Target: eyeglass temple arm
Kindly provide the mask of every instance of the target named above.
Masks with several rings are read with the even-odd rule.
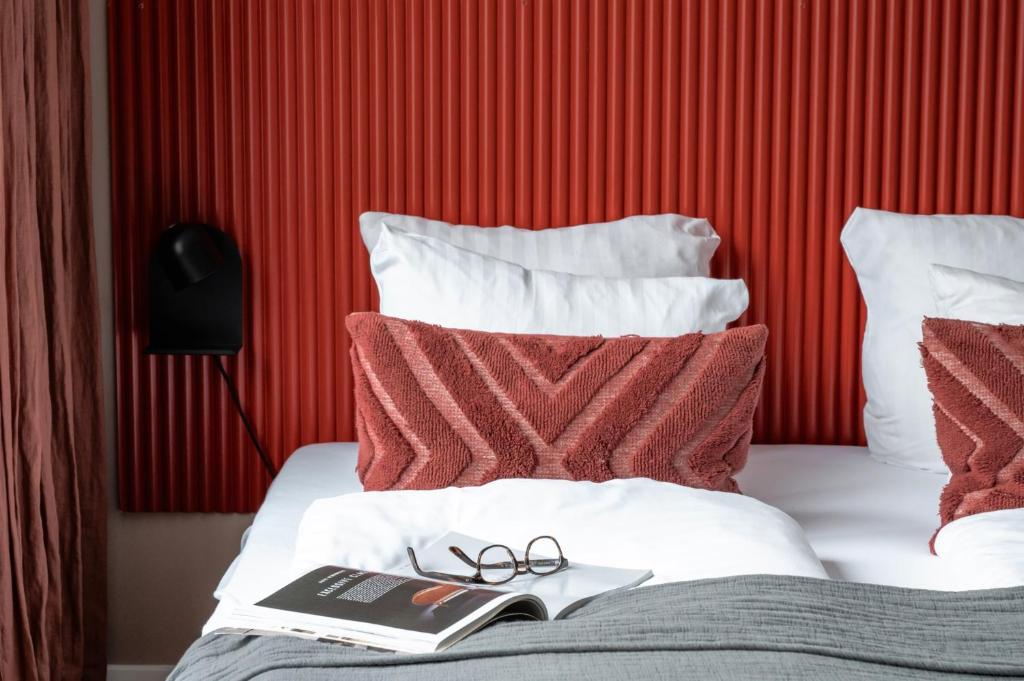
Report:
[[[416,558],[415,553],[412,547],[407,547],[407,554],[409,558],[411,564],[413,568],[417,573],[421,573],[421,570],[419,566]]]
[[[442,581],[455,581],[463,583],[474,584],[478,582],[474,577],[422,570],[419,566],[414,551],[411,547],[407,547],[407,553],[414,571],[421,576]]]
[[[449,551],[464,563],[473,568],[477,568],[477,562],[473,560],[468,556],[457,546],[449,546]]]

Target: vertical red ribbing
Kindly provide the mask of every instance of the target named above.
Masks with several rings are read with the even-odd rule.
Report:
[[[483,3],[480,12],[480,27],[472,30],[479,30],[480,89],[479,126],[479,144],[476,150],[479,156],[480,183],[478,193],[479,220],[481,224],[495,224],[497,220],[497,182],[497,116],[498,81],[497,77],[498,23],[498,8],[496,3]]]
[[[974,180],[974,167],[973,163],[977,104],[977,84],[976,79],[979,38],[978,31],[978,2],[964,2],[960,10],[960,48],[958,68],[959,72],[957,125],[956,138],[955,200],[954,207],[955,212],[971,212]]]
[[[590,39],[588,23],[589,15],[589,6],[586,0],[574,0],[572,4],[571,25],[568,30],[572,43],[569,83],[571,100],[568,121],[570,139],[569,146],[569,207],[568,224],[585,223],[588,219],[587,170],[588,130],[593,128],[590,124],[588,104],[588,91],[594,87],[588,79],[588,58]]]
[[[731,62],[732,80],[731,86],[722,90],[730,92],[731,98],[723,108],[734,110],[732,122],[722,127],[729,129],[725,136],[730,139],[731,153],[724,159],[731,162],[722,165],[732,170],[726,172],[727,178],[718,183],[723,190],[722,198],[726,203],[732,225],[732,241],[745,245],[733,252],[732,276],[754,283],[752,259],[756,253],[763,261],[766,230],[755,236],[751,228],[751,201],[759,198],[754,189],[754,152],[759,125],[754,118],[754,85],[757,42],[754,35],[755,3],[738,0],[731,10],[735,18],[723,26],[735,25],[735,48],[727,51],[735,53]],[[754,298],[753,305],[738,322],[745,325],[752,314],[763,319],[763,309],[757,310],[762,301]],[[766,112],[760,123],[768,124],[770,114]]]
[[[643,108],[641,151],[642,158],[641,162],[640,213],[651,214],[658,212],[659,200],[659,185],[658,176],[661,169],[660,157],[662,148],[661,113],[661,98],[669,94],[663,86],[661,75],[663,67],[662,24],[662,2],[649,2],[643,9],[643,53],[641,65],[643,70],[642,82],[643,92],[642,100]]]
[[[638,214],[642,212],[641,200],[643,135],[643,60],[644,30],[643,13],[644,3],[640,0],[626,0],[623,18],[625,38],[624,53],[624,81],[622,90],[624,102],[624,130],[621,136],[623,149],[621,188],[622,192],[622,211],[626,214]]]
[[[299,104],[301,79],[294,76],[302,72],[300,64],[302,40],[298,28],[299,13],[281,4],[281,52],[281,116],[282,177],[278,180],[281,191],[281,224],[300,224],[302,207],[300,194],[305,184],[299,179],[300,130],[299,119],[303,112]],[[282,364],[281,399],[282,428],[285,442],[301,441],[301,359],[299,316],[300,233],[281,230],[279,237],[281,303],[281,360]],[[384,4],[376,3],[370,6],[369,29],[375,37],[368,61],[371,74],[369,107],[371,116],[370,155],[374,157],[385,152],[386,120],[381,90],[384,80],[378,76],[384,67],[383,24]],[[387,179],[381,172],[372,172],[370,178],[370,192],[376,202],[383,202]],[[212,384],[208,381],[203,381],[205,389]]]
[[[864,149],[866,134],[865,90],[868,79],[865,66],[869,32],[868,0],[854,0],[850,4],[846,18],[848,25],[845,105],[846,125],[842,188],[842,201],[838,208],[840,221],[858,205],[863,203],[863,183],[865,154],[852,151]],[[858,441],[859,414],[848,409],[842,396],[858,393],[860,380],[860,350],[859,295],[854,274],[846,259],[834,253],[839,261],[840,273],[840,305],[837,312],[838,322],[837,336],[839,377],[833,407],[837,423],[834,439],[845,442]]]
[[[265,200],[261,208],[266,216],[264,237],[267,257],[262,263],[266,286],[265,326],[267,342],[265,349],[266,364],[269,368],[265,395],[281,395],[282,373],[280,328],[281,320],[280,251],[281,230],[275,227],[281,224],[281,198],[277,183],[281,159],[280,146],[269,142],[278,139],[276,131],[280,129],[279,99],[263,107],[263,119],[258,140],[258,148],[262,151],[260,162],[265,171],[258,190]],[[269,29],[277,20],[268,6],[260,32],[260,42],[267,47],[260,91],[267,98],[280,87],[280,75],[278,69],[279,52],[277,36]],[[265,447],[276,455],[284,445],[281,405],[281,400],[268,400],[263,427]],[[249,270],[255,274],[257,268],[253,267]]]
[[[935,171],[937,161],[937,130],[939,118],[939,82],[941,46],[942,35],[940,26],[942,5],[937,3],[924,3],[924,26],[922,40],[920,108],[921,112],[917,163],[920,170],[916,191],[917,197],[916,212],[934,213],[936,194]]]
[[[679,159],[682,116],[682,86],[683,80],[681,70],[682,40],[682,22],[683,0],[666,0],[661,29],[663,33],[664,61],[662,65],[661,102],[662,106],[660,126],[661,166],[658,171],[661,185],[659,189],[660,203],[656,211],[665,212],[679,205]]]
[[[299,63],[301,70],[307,77],[300,79],[299,105],[302,111],[297,116],[300,132],[297,142],[301,182],[299,224],[309,226],[300,233],[296,267],[297,272],[298,326],[301,337],[297,346],[299,354],[299,378],[298,403],[308,406],[301,410],[299,439],[303,442],[318,439],[318,404],[316,375],[318,368],[320,352],[317,341],[317,300],[322,279],[318,270],[317,243],[326,245],[326,239],[318,236],[318,206],[325,198],[316,191],[318,166],[315,155],[322,142],[316,123],[317,101],[323,97],[319,91],[315,58],[316,41],[302,36],[316,36],[323,40],[322,31],[313,31],[314,19],[311,4],[306,3],[302,8],[297,28],[302,49]],[[393,112],[389,109],[387,114],[390,139],[394,139]],[[397,173],[389,172],[388,186],[392,187],[399,177]],[[400,165],[400,155],[393,152],[390,168]],[[389,150],[401,148],[393,142]]]
[[[958,29],[959,19],[959,4],[954,0],[945,0],[942,10],[941,27],[941,49],[938,102],[939,109],[937,161],[935,170],[936,178],[936,211],[940,213],[951,213],[954,209],[954,183],[956,159],[957,121],[957,96],[959,72],[957,67],[959,56],[960,33]]]
[[[907,0],[903,7],[903,21],[904,33],[902,41],[903,65],[901,102],[899,187],[897,203],[899,211],[912,213],[916,210],[918,148],[920,144],[919,135],[920,98],[921,4],[919,0]]]
[[[532,11],[533,27],[533,71],[532,76],[533,102],[532,119],[533,141],[532,168],[528,169],[532,177],[532,200],[530,225],[536,228],[550,226],[552,195],[551,179],[552,139],[553,118],[552,113],[552,89],[555,79],[552,57],[552,0],[538,0]]]
[[[571,44],[572,40],[570,14],[571,6],[569,0],[554,3],[551,18],[551,66],[550,70],[551,100],[550,116],[551,120],[550,197],[549,225],[569,225],[569,200],[570,110],[572,102],[570,81],[571,75]],[[543,222],[538,222],[537,226],[543,226]]]
[[[405,139],[405,211],[421,215],[425,212],[424,162],[424,115],[425,42],[424,3],[414,2],[406,4],[405,29],[403,36],[405,60],[404,69],[405,88],[399,97],[399,107],[404,114],[403,125],[400,133]]]
[[[441,11],[441,0],[430,0],[425,6],[425,25],[424,86],[425,114],[424,129],[425,163],[424,176],[431,178],[431,182],[425,182],[425,215],[434,219],[440,219],[442,215],[442,177],[443,159],[442,114],[443,110],[441,48],[442,44]],[[353,105],[358,111],[363,109],[359,99],[354,99]],[[363,146],[357,137],[354,141],[359,148]]]
[[[1015,33],[1016,45],[1013,70],[1015,74],[1015,92],[1008,97],[1008,105],[1012,107],[1013,126],[1010,180],[1011,186],[1018,189],[1011,194],[1009,211],[1015,215],[1024,214],[1024,192],[1018,190],[1024,185],[1024,84],[1024,25],[1024,3],[1016,3]]]
[[[532,20],[530,5],[520,2],[514,2],[515,16],[515,44],[512,56],[515,65],[513,93],[515,150],[513,191],[514,195],[514,225],[522,227],[529,226],[532,216],[533,125],[533,72],[532,68],[533,58],[534,24]]]
[[[770,102],[771,33],[756,28],[772,21],[770,3],[740,2],[738,41],[748,47],[740,50],[738,73],[739,104],[736,123],[737,129],[737,183],[734,194],[736,209],[735,219],[749,245],[749,250],[744,259],[743,276],[754,289],[763,290],[766,285],[770,260],[768,249],[773,236],[770,200],[772,106]],[[769,321],[768,307],[766,298],[756,297],[746,316]],[[753,225],[755,215],[762,216],[763,229],[755,229]],[[762,410],[755,417],[762,426],[766,412]]]
[[[746,279],[752,296],[745,320],[770,326],[768,373],[755,427],[758,441],[862,443],[859,351],[865,312],[837,238],[854,205],[923,212],[1024,212],[1024,3],[1007,0],[810,0],[498,0],[481,4],[464,0],[297,0],[291,3],[142,3],[114,0],[109,6],[120,506],[130,510],[242,511],[256,507],[267,484],[209,359],[145,357],[147,256],[158,231],[175,220],[208,220],[233,233],[243,251],[246,278],[245,347],[229,364],[266,446],[278,462],[307,441],[353,440],[353,407],[345,313],[374,308],[376,299],[356,219],[365,210],[394,210],[465,222],[541,227],[617,218],[630,213],[677,212],[708,217],[724,237],[715,274]]]
[[[354,214],[353,190],[355,180],[352,168],[353,152],[353,137],[352,58],[351,47],[332,51],[335,56],[332,84],[333,89],[331,102],[336,112],[334,145],[331,151],[335,198],[333,222],[338,227],[332,259],[333,263],[351,262],[358,249],[354,223],[350,222],[350,216]],[[422,129],[424,115],[422,103],[411,108],[416,118],[411,125],[420,131],[411,157],[417,164],[409,181],[418,210],[422,210],[425,203],[422,175],[425,156]],[[328,379],[335,385],[351,385],[352,375],[350,364],[344,358],[349,345],[348,335],[341,315],[333,315],[331,320],[335,327],[336,344],[332,350],[336,356],[337,373]],[[356,309],[352,280],[354,268],[333,267],[333,301],[342,309]],[[337,396],[335,423],[335,432],[341,433],[352,427],[354,408],[352,392],[334,389]],[[352,23],[352,6],[340,3],[332,3],[334,35],[339,42],[350,34]],[[416,14],[420,36],[419,46],[423,45],[422,14]],[[422,82],[422,78],[414,82],[410,79],[413,87]]]
[[[842,295],[841,270],[844,258],[834,246],[839,236],[839,228],[848,214],[843,199],[845,164],[834,161],[846,157],[846,129],[849,115],[846,98],[848,83],[847,61],[850,23],[848,9],[842,6],[834,6],[828,19],[829,52],[827,114],[825,128],[827,139],[825,147],[826,162],[823,215],[823,289],[834,292],[838,300]],[[840,305],[822,304],[822,354],[820,423],[819,437],[826,441],[836,441],[843,418],[838,407],[839,374],[845,360],[841,355],[842,309]]]
[[[1016,4],[1008,0],[1003,0],[999,4],[996,22],[998,33],[997,44],[994,55],[995,63],[993,69],[994,88],[992,146],[991,212],[999,214],[1008,213],[1010,197],[1014,192],[1010,183],[1011,117],[1012,110],[1009,100],[1012,96],[1014,85],[1014,56],[1012,51],[1016,28],[1013,13]]]
[[[516,150],[517,131],[515,124],[515,117],[518,110],[514,95],[518,64],[515,58],[517,46],[515,0],[500,0],[498,7],[497,36],[497,86],[496,161],[497,165],[496,186],[503,189],[497,193],[496,222],[500,224],[514,224],[516,220]]]
[[[734,0],[725,0],[717,3],[717,16],[714,24],[708,24],[713,36],[709,46],[715,55],[708,65],[715,64],[709,75],[716,84],[713,109],[709,107],[708,113],[715,120],[714,131],[709,142],[707,162],[714,180],[712,193],[708,200],[723,241],[730,243],[739,243],[732,214],[733,186],[735,182],[734,154],[736,129],[735,124],[735,66],[737,45],[735,32],[736,16],[736,4]],[[742,278],[743,274],[737,269],[737,261],[741,248],[727,250],[718,261],[722,276],[730,278]]]
[[[766,81],[762,86],[771,108],[769,167],[767,171],[770,175],[768,224],[769,236],[769,255],[766,273],[767,281],[776,281],[787,287],[792,267],[787,265],[790,250],[795,240],[790,238],[788,205],[789,171],[791,160],[790,140],[792,76],[792,6],[788,3],[776,3],[773,14],[764,17],[764,24],[759,20],[758,35],[769,33],[771,69],[762,75]],[[761,429],[772,423],[777,439],[789,439],[786,415],[796,402],[797,392],[793,373],[778,373],[778,379],[769,385],[758,415],[763,421],[757,424]],[[793,330],[787,310],[790,306],[770,305],[766,296],[765,303],[769,316],[766,321],[770,326],[770,341],[767,349],[769,364],[781,365],[786,359],[786,350],[793,341]]]
[[[242,21],[238,6],[228,5],[219,7],[228,38],[222,45],[225,77],[221,95],[227,100],[222,107],[226,132],[233,121],[246,119],[243,108],[250,98],[244,95],[242,88],[245,81],[241,78],[244,49],[240,33]],[[247,222],[251,220],[246,211],[245,185],[249,182],[246,174],[248,167],[244,160],[239,135],[223,134],[225,148],[222,152],[229,170],[224,174],[228,197],[226,211]],[[224,428],[223,470],[229,470],[231,466],[239,462],[233,452],[240,451],[244,438],[241,422],[236,422],[233,427]],[[225,494],[230,498],[241,498],[247,493],[247,482],[252,476],[247,463],[239,466],[240,476],[223,476],[227,484]],[[249,370],[241,371],[250,356],[233,358],[228,369],[239,377],[238,389],[250,393],[249,384]],[[251,232],[247,230],[237,235],[239,248],[247,252],[252,251]],[[232,408],[227,395],[222,395],[221,413],[226,415]]]
[[[827,86],[828,82],[827,19],[831,4],[819,3],[809,7],[808,40],[812,56],[810,60],[808,94],[806,170],[807,188],[805,200],[804,257],[805,264],[802,296],[804,301],[803,320],[803,337],[805,351],[810,361],[806,363],[801,391],[807,398],[803,424],[804,431],[817,440],[821,437],[819,432],[821,404],[825,393],[816,389],[822,379],[823,336],[828,330],[822,328],[822,313],[825,302],[821,296],[825,248],[823,199],[825,184],[826,119],[828,108]]]
[[[480,117],[479,3],[469,2],[461,5],[460,37],[460,48],[459,101],[461,134],[459,147],[460,155],[459,192],[461,199],[458,221],[469,224],[479,224],[480,176],[479,137]]]
[[[697,104],[701,86],[700,71],[700,20],[701,0],[686,0],[682,16],[682,48],[681,63],[682,81],[680,87],[680,166],[678,171],[679,195],[679,204],[681,212],[688,215],[699,215],[697,196],[700,188],[698,181],[699,143],[699,108]]]
[[[604,145],[605,175],[604,181],[605,203],[604,210],[605,218],[623,214],[624,150],[625,125],[626,35],[626,0],[609,0],[606,31],[607,51],[605,75],[607,84],[605,102],[598,102],[606,108],[606,133],[602,136],[599,131],[595,143]]]
[[[459,222],[460,195],[459,170],[461,136],[460,132],[461,118],[460,95],[460,69],[461,65],[459,57],[460,33],[458,0],[443,0],[442,19],[442,43],[441,68],[442,74],[441,93],[443,129],[440,137],[441,141],[442,171],[440,178],[442,186],[442,218],[452,222]]]
[[[977,104],[976,136],[973,151],[973,194],[970,210],[976,213],[986,213],[991,212],[993,140],[995,78],[996,74],[995,57],[997,45],[996,32],[996,21],[997,3],[991,2],[980,5],[977,69],[975,81]]]
[[[717,41],[714,32],[717,20],[717,3],[706,0],[701,2],[698,35],[699,57],[697,67],[697,99],[690,103],[699,110],[697,122],[696,147],[695,151],[697,166],[695,181],[697,194],[696,213],[700,215],[708,215],[714,211],[714,159],[713,138],[715,134],[715,113],[717,73],[717,52],[715,48]],[[724,275],[727,276],[727,259]]]

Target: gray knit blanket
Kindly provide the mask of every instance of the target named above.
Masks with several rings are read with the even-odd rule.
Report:
[[[560,622],[498,622],[441,653],[415,655],[374,652],[282,636],[205,635],[191,646],[170,676],[171,681],[259,680],[264,681],[364,681],[372,679],[431,681],[595,679],[629,681],[747,679],[808,679],[852,681],[869,679],[1024,678],[1024,588],[951,593],[793,577],[756,575],[667,584],[611,594],[596,600]]]

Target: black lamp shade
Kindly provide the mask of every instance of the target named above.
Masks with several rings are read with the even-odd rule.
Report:
[[[156,252],[165,274],[176,290],[180,290],[197,283],[212,275],[223,265],[224,257],[209,233],[210,228],[196,224],[175,224],[162,234]]]
[[[165,230],[159,238],[150,261],[150,338],[146,352],[153,354],[235,355],[242,347],[242,266],[238,247],[229,235],[209,225],[190,223],[178,223]]]

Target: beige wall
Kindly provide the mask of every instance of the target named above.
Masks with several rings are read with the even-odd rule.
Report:
[[[106,430],[109,453],[111,512],[109,520],[109,660],[111,664],[173,664],[188,644],[198,636],[200,627],[213,608],[212,589],[236,553],[241,533],[251,520],[250,515],[186,514],[127,514],[116,511],[114,450],[116,421],[114,414],[110,194],[110,181],[105,0],[90,0],[92,53],[93,163],[93,211],[102,319]]]

